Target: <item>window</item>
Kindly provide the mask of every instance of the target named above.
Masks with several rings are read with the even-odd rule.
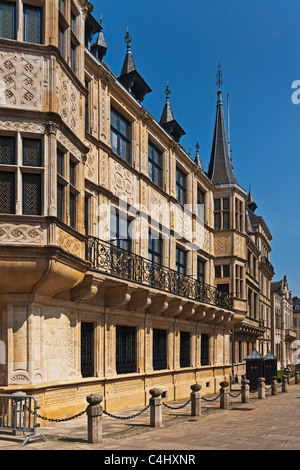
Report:
[[[190,367],[190,333],[188,332],[181,331],[180,334],[180,366],[181,368],[186,367]]]
[[[150,231],[149,233],[148,246],[148,258],[150,262],[156,263],[161,265],[162,263],[162,240],[157,233],[153,237],[153,233],[152,235]]]
[[[24,5],[24,41],[37,44],[42,44],[42,30],[43,12],[42,8],[29,6],[30,5]]]
[[[74,72],[76,71],[76,46],[71,40],[71,45],[70,49],[71,55],[70,59],[71,61],[71,67]]]
[[[0,164],[2,164],[15,165],[16,161],[15,152],[15,137],[0,136]]]
[[[186,261],[187,255],[186,251],[183,250],[177,247],[176,248],[176,269],[179,274],[181,274],[185,275],[186,273]]]
[[[15,214],[15,172],[8,172],[0,171],[0,213],[9,214]]]
[[[132,373],[136,372],[137,367],[136,362],[136,328],[134,327],[116,325],[116,370],[117,374],[121,374]]]
[[[199,186],[198,185],[197,192],[197,214],[201,221],[204,222],[205,220],[205,194]]]
[[[111,146],[114,152],[120,156],[121,158],[131,164],[131,126],[129,122],[121,116],[118,112],[111,108]]]
[[[85,195],[84,208],[84,222],[85,234],[88,235],[90,234],[90,212],[91,196],[87,195]]]
[[[186,202],[186,175],[178,168],[176,168],[176,197],[178,201],[182,204],[185,204]]]
[[[117,212],[112,208],[111,213],[111,227],[110,242],[118,247],[126,250],[131,252],[131,240],[129,236],[129,225],[130,221],[128,219],[125,214]]]
[[[0,0],[0,37],[2,38],[16,40],[16,7],[15,3]]]
[[[230,228],[230,213],[229,198],[223,198],[221,199],[215,199],[214,202],[214,226],[215,230],[228,229]]]
[[[41,175],[37,174],[23,173],[22,177],[23,185],[23,215],[41,215],[41,200],[42,196],[41,189]]]
[[[40,167],[42,163],[42,143],[40,139],[35,139],[23,138],[23,165],[26,166]]]
[[[153,329],[153,369],[158,370],[167,369],[167,331],[162,329]]]
[[[62,55],[64,55],[64,35],[65,31],[62,25],[60,24],[59,23],[58,40],[58,47],[61,54]]]
[[[218,265],[216,266],[215,267],[215,276],[216,278],[225,277],[229,277],[230,275],[230,266],[228,265]]]
[[[221,277],[221,266],[215,266],[215,277],[217,278]]]
[[[87,93],[85,96],[85,130],[89,132],[90,128],[89,127],[89,120],[90,122],[89,115],[89,93],[90,95],[89,88],[89,81],[87,80],[85,80],[85,87],[87,91]]]
[[[207,334],[201,334],[201,366],[204,366],[209,365],[209,335]]]
[[[235,201],[235,228],[240,231],[244,230],[243,229],[243,202],[236,198]]]
[[[69,224],[72,228],[76,229],[77,197],[78,199],[79,192],[76,186],[77,184],[77,163],[74,158],[69,153],[65,153],[59,148],[57,148],[57,217],[65,223]]]
[[[217,290],[222,293],[227,294],[229,293],[229,284],[225,283],[227,284],[217,284]]]
[[[201,260],[203,259],[198,258],[197,261],[197,278],[199,282],[205,283],[205,261]]]
[[[156,184],[160,187],[162,187],[162,155],[160,151],[151,143],[149,143],[148,148],[148,168],[149,178]]]
[[[65,5],[64,0],[58,0],[59,10],[63,16],[65,13]]]
[[[242,298],[243,296],[243,267],[238,265],[236,265],[236,296]]]
[[[87,322],[81,322],[81,371],[82,377],[90,377],[94,376],[94,327],[93,323]]]

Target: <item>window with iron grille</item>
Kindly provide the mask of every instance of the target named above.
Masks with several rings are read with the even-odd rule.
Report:
[[[158,370],[167,369],[167,331],[162,329],[153,329],[153,369]]]
[[[117,374],[121,374],[132,373],[136,372],[137,368],[136,353],[136,328],[128,326],[116,325],[116,370]]]
[[[41,215],[41,202],[42,198],[41,187],[41,174],[35,174],[23,173],[22,177],[23,183],[23,215]]]
[[[5,172],[1,171],[0,174],[0,213],[9,214],[14,214],[15,212],[15,172]]]
[[[30,6],[28,5],[24,5],[23,15],[24,17],[24,41],[37,44],[41,44],[43,41],[42,36],[42,32],[43,12],[42,8]]]
[[[94,376],[94,324],[90,322],[81,322],[81,371],[82,377],[90,377]]]
[[[129,235],[129,227],[130,221],[125,214],[117,212],[112,208],[111,211],[111,227],[110,242],[114,245],[130,252],[132,244],[131,239]]]
[[[15,3],[0,0],[0,37],[2,38],[16,40],[16,7]]]
[[[23,138],[23,165],[26,166],[32,166],[37,167],[41,166],[42,162],[42,143],[40,139],[35,139]]]
[[[181,331],[180,334],[180,367],[182,368],[186,367],[190,367],[190,334],[189,332]]]
[[[114,152],[121,157],[121,158],[131,164],[131,124],[122,116],[114,109],[111,109],[111,146]]]
[[[6,136],[0,136],[0,164],[2,164],[15,165],[16,161],[15,150],[15,139],[14,137]]]
[[[209,335],[207,334],[201,334],[201,364],[202,366],[209,365]]]

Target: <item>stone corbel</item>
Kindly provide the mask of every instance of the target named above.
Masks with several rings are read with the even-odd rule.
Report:
[[[126,305],[130,302],[131,298],[131,294],[128,292],[128,288],[127,286],[123,287],[111,287],[107,289],[106,288],[105,297],[105,303],[106,307],[122,307]]]
[[[99,282],[95,279],[93,275],[86,275],[81,283],[73,289],[73,297],[74,301],[79,302],[90,299],[96,295],[98,291]]]
[[[178,318],[180,318],[184,319],[192,317],[195,313],[195,304],[192,302],[187,302],[183,304],[183,308],[181,313],[178,316]]]
[[[195,321],[200,321],[204,319],[205,321],[207,307],[202,305],[199,306],[195,308],[195,313],[193,315],[192,320]]]
[[[213,308],[208,308],[206,312],[205,322],[212,322],[216,317],[217,309]]]
[[[152,298],[151,305],[146,309],[146,313],[151,314],[156,314],[158,315],[167,310],[169,306],[169,304],[167,296],[163,295],[158,295],[153,297]]]
[[[174,317],[178,315],[182,312],[183,308],[182,305],[182,301],[179,299],[174,299],[169,301],[167,311],[166,309],[163,313],[162,311],[162,316],[174,316]]]
[[[151,305],[152,300],[149,296],[149,291],[138,291],[136,292],[132,292],[131,295],[131,299],[128,305],[128,309],[131,310],[143,310],[147,308]]]

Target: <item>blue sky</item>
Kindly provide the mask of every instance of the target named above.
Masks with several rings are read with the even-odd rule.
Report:
[[[300,231],[299,201],[300,153],[300,105],[292,104],[292,83],[300,78],[300,4],[295,1],[285,2],[281,0],[211,0],[207,1],[197,0],[153,0],[148,2],[141,0],[95,0],[93,14],[98,19],[103,16],[103,30],[108,48],[104,59],[118,77],[120,73],[126,51],[124,37],[127,27],[132,37],[131,47],[137,69],[153,91],[145,97],[144,106],[156,119],[160,119],[165,100],[165,88],[168,81],[171,91],[170,100],[175,118],[186,132],[180,143],[195,156],[195,144],[199,138],[201,159],[205,170],[208,169],[214,126],[217,92],[215,83],[218,61],[220,61],[224,78],[223,91],[224,110],[227,118],[226,94],[230,95],[230,128],[232,155],[234,170],[240,185],[247,191],[251,183],[253,195],[258,206],[257,213],[263,216],[273,235],[271,258],[276,273],[273,280],[280,280],[286,273],[292,294],[300,297],[300,251],[299,247]]]

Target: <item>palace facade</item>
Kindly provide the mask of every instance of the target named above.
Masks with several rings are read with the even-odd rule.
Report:
[[[208,171],[203,168],[198,151],[193,158],[179,143],[185,132],[173,115],[168,86],[161,116],[156,119],[143,107],[144,96],[152,91],[135,66],[129,33],[125,37],[126,47],[121,74],[117,76],[104,61],[107,47],[101,24],[92,15],[92,5],[84,0],[0,1],[0,339],[6,346],[6,363],[0,365],[0,385],[2,394],[21,390],[37,397],[42,414],[52,417],[66,416],[83,409],[88,393],[102,393],[107,411],[148,404],[149,388],[162,387],[168,401],[189,396],[191,383],[201,383],[203,394],[217,392],[220,382],[244,371],[244,358],[255,348],[265,355],[271,348],[271,296],[270,283],[274,273],[270,258],[272,236],[263,218],[257,215],[252,193],[240,187],[230,161],[224,118],[220,70],[211,157]]]

